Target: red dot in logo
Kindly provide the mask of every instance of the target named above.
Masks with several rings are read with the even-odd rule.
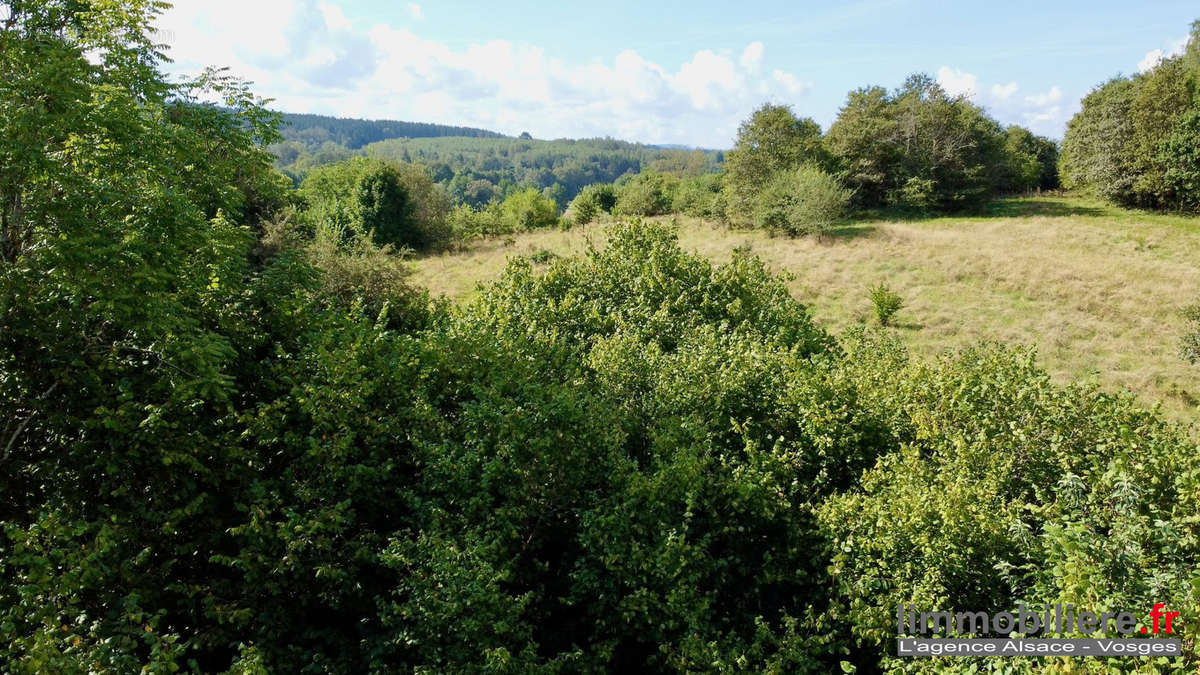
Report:
[[[1143,634],[1148,632],[1148,631],[1147,627],[1144,626],[1140,628],[1140,632],[1143,633]]]

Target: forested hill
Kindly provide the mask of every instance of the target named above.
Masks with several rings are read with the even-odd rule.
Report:
[[[429,123],[386,120],[373,120],[346,118],[309,114],[283,113],[282,134],[285,140],[299,142],[310,148],[318,148],[327,140],[350,149],[357,149],[370,143],[392,138],[442,137],[446,136],[504,138],[504,134],[482,129]]]

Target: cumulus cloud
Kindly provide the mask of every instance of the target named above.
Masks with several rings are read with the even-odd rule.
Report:
[[[956,69],[952,69],[947,66],[942,66],[937,72],[937,81],[947,93],[956,96],[963,96],[974,98],[978,90],[977,77],[973,74]]]
[[[1018,90],[1018,86],[1016,82],[1010,82],[1004,85],[998,84],[992,85],[990,90],[992,97],[998,100],[1008,100]]]
[[[535,45],[497,40],[460,47],[421,37],[413,28],[384,24],[361,26],[350,21],[335,0],[210,0],[202,4],[182,3],[167,12],[161,23],[179,72],[193,72],[205,65],[228,65],[234,73],[255,81],[255,90],[276,100],[275,106],[288,111],[399,119],[479,126],[513,134],[527,129],[540,137],[611,136],[649,142],[676,142],[718,147],[730,145],[739,122],[765,100],[791,104],[811,89],[811,83],[781,69],[764,69],[764,43],[752,41],[739,52],[702,49],[680,64],[659,64],[632,50],[619,51],[605,60],[585,64],[565,62]],[[420,5],[409,3],[411,17],[420,18]]]
[[[743,68],[750,70],[757,70],[760,66],[763,57],[764,49],[763,43],[756,41],[747,46],[742,53],[739,61]]]
[[[1065,123],[1078,108],[1078,103],[1069,104],[1061,88],[1056,85],[1045,91],[1029,93],[1023,96],[1016,96],[1020,88],[1017,82],[993,83],[988,86],[982,85],[975,74],[943,65],[937,72],[937,81],[949,94],[969,96],[973,102],[986,108],[995,117],[1003,123],[1018,123],[1041,135],[1060,137]]]
[[[1165,50],[1161,48],[1157,48],[1147,52],[1137,66],[1138,72],[1143,73],[1149,72],[1165,59],[1180,55],[1185,51],[1188,39],[1185,37],[1173,41],[1168,44]]]

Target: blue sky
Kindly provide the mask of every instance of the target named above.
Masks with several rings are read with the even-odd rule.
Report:
[[[983,3],[886,0],[834,3],[764,2],[569,2],[491,3],[354,0],[180,0],[160,21],[162,40],[172,45],[173,72],[190,73],[206,65],[228,66],[287,111],[481,126],[510,134],[528,131],[538,138],[606,136],[653,143],[679,143],[719,148],[731,145],[738,123],[764,101],[788,104],[828,128],[849,90],[873,83],[895,88],[909,72],[928,71],[952,91],[969,94],[1002,122],[1023,124],[1042,134],[1059,137],[1081,98],[1096,84],[1119,73],[1133,73],[1182,48],[1192,21],[1200,17],[1200,6],[1193,2],[1033,2]]]

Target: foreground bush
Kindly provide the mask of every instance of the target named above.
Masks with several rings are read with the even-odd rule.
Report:
[[[847,214],[851,193],[840,185],[836,179],[813,165],[794,170],[781,172],[770,179],[756,197],[753,209],[753,226],[794,236],[823,234]]]

